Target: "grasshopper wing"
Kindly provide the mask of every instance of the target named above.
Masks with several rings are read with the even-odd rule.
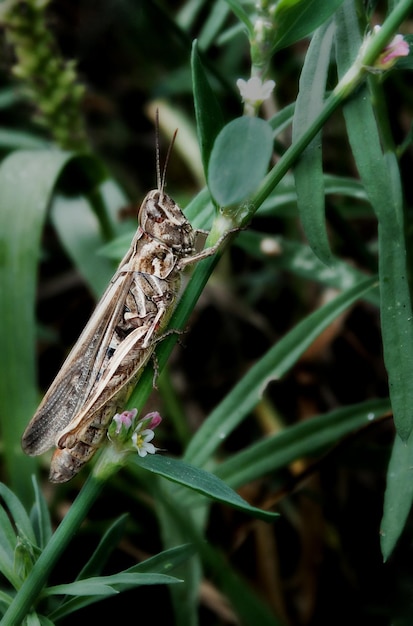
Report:
[[[125,301],[132,279],[132,274],[129,270],[129,262],[134,252],[136,242],[140,235],[138,231],[128,252],[125,256],[82,333],[69,354],[57,376],[46,393],[37,411],[28,425],[22,437],[22,447],[25,453],[32,456],[41,454],[54,445],[59,435],[77,415],[96,387],[96,383],[102,375],[102,368],[107,359],[108,348],[115,329],[121,318]]]

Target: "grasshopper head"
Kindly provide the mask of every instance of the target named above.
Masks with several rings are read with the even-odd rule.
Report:
[[[169,248],[179,257],[189,256],[193,254],[195,241],[195,232],[179,207],[174,200],[162,191],[157,189],[149,192],[145,198],[139,210],[138,217],[139,225],[146,234],[161,242]]]

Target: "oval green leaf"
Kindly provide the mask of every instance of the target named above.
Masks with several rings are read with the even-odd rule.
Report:
[[[215,142],[212,150],[208,174],[208,183],[211,194],[219,206],[226,207],[235,205],[247,199],[256,189],[266,173],[272,152],[272,130],[269,124],[262,119],[243,116],[234,120],[222,129]]]

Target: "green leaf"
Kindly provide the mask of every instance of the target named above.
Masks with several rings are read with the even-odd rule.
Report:
[[[40,615],[39,616],[36,612],[32,612],[27,615],[27,616],[25,620],[24,626],[41,626],[45,623],[42,619]]]
[[[221,108],[215,95],[210,86],[198,52],[197,42],[195,39],[192,49],[191,61],[194,101],[198,138],[200,146],[205,175],[207,176],[209,160],[215,139],[224,125],[224,120]]]
[[[253,34],[253,25],[247,13],[244,9],[241,3],[236,0],[224,0],[230,7],[233,12],[240,21],[245,25],[250,36],[254,35]]]
[[[230,10],[227,4],[219,2],[211,5],[205,20],[203,20],[202,26],[199,32],[199,45],[201,50],[206,50],[210,47],[215,45],[224,24],[227,20]]]
[[[331,254],[325,220],[325,208],[321,140],[321,130],[309,144],[301,155],[294,168],[298,206],[303,227],[311,247],[319,258],[327,265],[331,263]],[[320,113],[323,107],[323,100],[330,62],[330,56],[335,28],[334,21],[319,28],[314,35],[308,50],[299,82],[299,92],[296,102],[293,124],[293,142],[306,131]]]
[[[237,204],[247,199],[256,189],[266,173],[272,152],[272,130],[269,124],[263,120],[258,118],[244,116],[234,120],[224,127],[216,139],[211,155],[208,172],[208,183],[211,194],[219,206],[226,207]]]
[[[76,267],[87,282],[92,292],[97,298],[102,294],[114,273],[116,266],[109,258],[104,257],[98,253],[107,240],[102,228],[101,213],[106,212],[109,230],[115,235],[119,228],[115,220],[118,208],[127,204],[127,200],[118,187],[112,181],[108,180],[94,191],[93,198],[100,196],[102,205],[99,216],[88,195],[73,197],[56,194],[51,207],[51,218],[65,249]]]
[[[11,559],[13,556],[17,541],[16,530],[13,526],[11,520],[12,519],[10,513],[6,511],[4,507],[0,505],[0,544],[1,548],[9,554]],[[0,567],[1,565],[2,559],[0,559]]]
[[[218,501],[223,502],[266,521],[271,521],[278,515],[273,513],[267,512],[250,505],[235,492],[211,473],[178,460],[157,455],[153,456],[148,456],[143,459],[137,458],[134,459],[135,463],[148,470],[153,472],[181,485],[183,485],[201,494]]]
[[[194,548],[190,545],[182,545],[164,551],[129,568],[121,573],[124,575],[140,573],[142,575],[164,575],[184,562],[194,554]],[[59,619],[87,605],[100,599],[91,597],[87,599],[75,597],[67,600],[57,609],[52,614],[53,619]],[[118,589],[119,592],[124,589]],[[148,578],[145,580],[152,580]]]
[[[24,96],[21,90],[17,89],[15,85],[11,87],[7,87],[0,89],[0,110],[6,109],[11,107],[24,100]]]
[[[4,590],[0,589],[0,614],[2,614],[6,610],[13,600],[13,596],[11,596],[3,591]]]
[[[39,151],[14,152],[0,166],[0,350],[2,356],[0,374],[0,408],[2,441],[7,472],[14,490],[29,504],[32,500],[32,487],[30,478],[36,466],[36,461],[19,453],[21,435],[36,407],[38,398],[35,378],[35,333],[34,312],[37,266],[40,255],[40,237],[46,212],[56,181],[72,155],[57,151]]]
[[[377,399],[339,409],[323,415],[313,417],[293,426],[287,428],[281,432],[250,445],[247,449],[235,454],[216,468],[215,474],[224,480],[234,488],[238,487],[267,474],[279,470],[295,460],[318,454],[327,446],[333,446],[344,436],[391,412],[391,405],[388,399]]]
[[[388,559],[392,552],[403,530],[406,521],[411,509],[413,497],[413,482],[412,478],[413,456],[413,436],[410,436],[407,441],[404,441],[396,434],[392,452],[387,473],[387,482],[384,500],[384,508],[383,515],[380,527],[380,534],[381,548],[384,560]]]
[[[52,528],[48,505],[39,486],[35,476],[33,476],[32,480],[35,493],[35,502],[31,512],[30,518],[37,540],[36,545],[43,549],[52,536]]]
[[[320,0],[281,0],[277,3],[274,15],[275,27],[275,32],[273,42],[273,51],[286,47],[302,39],[314,31],[317,27],[326,22],[342,3],[344,0],[330,0],[327,2],[320,2]]]
[[[0,496],[3,500],[7,511],[2,507],[0,507],[0,518],[4,523],[1,528],[0,537],[0,571],[16,589],[20,587],[21,581],[16,565],[16,561],[20,562],[27,557],[27,545],[32,546],[36,545],[35,535],[29,518],[22,504],[16,495],[4,484],[0,482]],[[16,532],[7,518],[12,519],[13,526],[18,530]]]
[[[114,575],[91,578],[67,584],[58,585],[45,590],[43,594],[47,596],[58,595],[70,595],[75,597],[66,602],[50,614],[50,618],[54,621],[110,596],[116,595],[121,592],[141,586],[146,585],[156,585],[181,583],[179,579],[159,573],[128,573],[122,572]]]
[[[0,483],[0,496],[3,500],[13,521],[13,523],[19,531],[23,533],[28,540],[34,545],[36,545],[36,539],[30,519],[22,503],[12,490],[2,483]]]
[[[96,251],[101,248],[104,242],[98,220],[86,198],[82,196],[75,198],[70,198],[57,194],[53,201],[51,209],[51,220],[67,253],[88,284],[97,299],[103,292],[117,267],[108,259],[98,255]]]
[[[199,466],[204,465],[223,441],[260,401],[267,385],[272,380],[278,380],[295,364],[297,360],[319,335],[326,328],[347,308],[376,284],[376,279],[368,279],[347,290],[302,320],[260,359],[209,416],[193,437],[185,453],[185,460]]]
[[[9,581],[14,588],[18,588],[21,582],[18,576],[16,575],[14,565],[14,551],[10,550],[10,547],[2,541],[0,541],[0,571],[2,575],[5,579]]]
[[[184,562],[195,553],[192,545],[182,545],[164,551],[129,568],[120,574],[124,575],[140,573],[142,575],[150,575],[154,576],[160,574],[164,575]],[[100,600],[102,598],[94,596],[84,597],[71,597],[53,611],[50,617],[56,621],[88,605]],[[151,582],[143,583],[139,580],[139,584],[152,584]],[[147,582],[155,579],[146,578]],[[123,591],[124,589],[116,588],[117,591]],[[176,577],[172,580],[176,581]]]
[[[20,149],[22,150],[26,149],[47,148],[51,143],[42,138],[31,133],[0,127],[0,148]]]
[[[177,583],[181,581],[173,577],[161,574],[143,573],[132,573],[126,574],[122,572],[117,574],[106,576],[85,579],[66,584],[62,584],[47,588],[44,592],[44,596],[59,595],[88,596],[108,596],[116,594],[122,591],[142,585],[165,584]]]

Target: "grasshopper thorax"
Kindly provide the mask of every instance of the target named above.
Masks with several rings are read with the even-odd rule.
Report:
[[[194,251],[196,233],[189,222],[185,217],[182,211],[173,199],[162,191],[158,189],[149,192],[142,203],[138,215],[138,221],[141,228],[147,235],[161,242],[171,250],[176,256],[181,258],[192,255]]]

